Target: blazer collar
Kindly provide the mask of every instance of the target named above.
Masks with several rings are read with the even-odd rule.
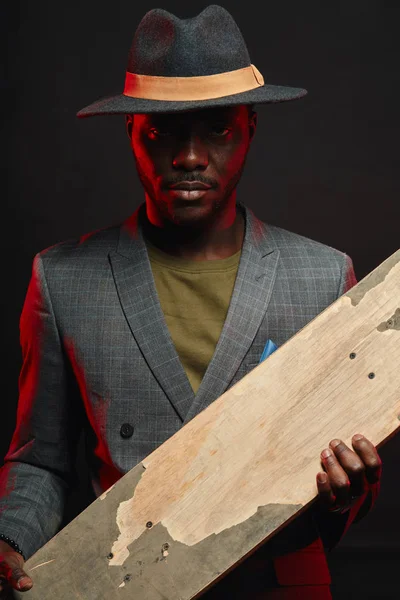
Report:
[[[237,275],[226,319],[219,339],[213,355],[194,400],[185,417],[185,423],[195,416],[226,391],[251,346],[267,310],[275,280],[279,255],[279,251],[272,235],[268,235],[268,229],[266,225],[254,216],[253,211],[238,203],[238,209],[243,211],[245,218],[245,232]]]
[[[250,209],[239,203],[236,207],[243,212],[245,220],[245,232],[237,275],[226,319],[218,342],[196,396],[192,389],[169,333],[158,297],[147,252],[140,225],[140,211],[144,209],[144,204],[140,205],[133,215],[122,224],[116,252],[110,253],[110,260],[122,308],[132,333],[148,365],[177,413],[183,422],[187,422],[223,393],[228,387],[250,347],[265,315],[274,284],[279,254],[279,250],[267,225],[256,218]]]

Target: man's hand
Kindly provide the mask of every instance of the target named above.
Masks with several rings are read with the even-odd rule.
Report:
[[[22,592],[31,589],[33,584],[32,579],[23,571],[24,560],[22,556],[6,543],[0,540],[0,598],[6,598],[11,587],[12,588]]]
[[[321,452],[321,461],[324,471],[317,474],[317,486],[321,505],[331,512],[343,512],[350,508],[354,501],[365,494],[370,486],[379,482],[382,469],[382,462],[374,445],[368,439],[357,433],[352,439],[353,452],[341,439],[335,439],[330,442],[329,447]]]

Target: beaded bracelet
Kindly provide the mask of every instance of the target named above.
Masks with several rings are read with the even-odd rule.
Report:
[[[0,534],[0,540],[4,541],[10,546],[17,552],[21,554],[25,561],[25,557],[22,551],[19,547],[18,544],[7,536],[3,534]]]

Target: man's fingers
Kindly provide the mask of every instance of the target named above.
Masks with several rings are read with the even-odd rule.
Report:
[[[333,493],[336,498],[336,504],[345,507],[350,503],[350,482],[346,472],[341,466],[332,449],[327,448],[321,452],[321,462],[328,476],[330,485]]]
[[[32,580],[23,569],[20,561],[21,557],[19,555],[11,557],[7,559],[4,554],[0,560],[0,591],[7,591],[10,587],[19,591],[26,591],[32,588],[33,584]],[[13,555],[17,553],[9,553]]]
[[[21,568],[17,567],[16,569],[13,569],[11,577],[10,582],[11,587],[17,590],[22,591],[26,591],[32,588],[33,584],[31,579]]]
[[[331,450],[334,452],[335,456],[343,469],[346,473],[349,479],[351,486],[350,492],[352,496],[361,496],[364,492],[366,487],[365,480],[365,466],[360,457],[347,446],[344,442],[339,439],[333,439],[329,445]]]
[[[316,479],[318,492],[320,501],[327,509],[331,508],[335,506],[336,498],[334,494],[330,485],[328,475],[324,472],[319,472]]]
[[[355,434],[352,439],[352,444],[355,451],[364,465],[365,471],[365,477],[370,484],[374,484],[380,481],[382,469],[382,462],[374,445],[366,438],[360,434]]]
[[[326,477],[321,472],[317,477],[317,486],[322,503],[332,508],[333,506],[347,508],[354,497],[362,496],[368,487],[367,482],[374,485],[381,477],[382,463],[376,449],[372,443],[360,434],[352,437],[352,443],[354,450],[350,449],[341,439],[332,439],[329,445],[321,454],[321,461]]]

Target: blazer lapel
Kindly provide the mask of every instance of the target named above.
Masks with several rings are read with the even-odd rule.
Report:
[[[142,204],[124,224],[121,229],[117,250],[109,255],[115,282],[122,307],[132,333],[147,363],[179,416],[183,421],[194,399],[194,393],[172,341],[158,297],[145,243],[142,236],[139,224],[139,214]]]
[[[226,319],[212,359],[209,364],[195,398],[185,418],[186,423],[222,394],[228,387],[251,345],[267,309],[274,284],[279,256],[279,251],[271,236],[266,235],[266,225],[256,218],[250,209],[240,205],[245,217],[245,233],[237,275]]]

